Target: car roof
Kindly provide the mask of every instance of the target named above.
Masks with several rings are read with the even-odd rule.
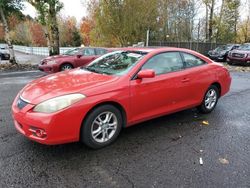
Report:
[[[124,47],[122,48],[115,48],[115,50],[119,50],[134,51],[139,51],[148,53],[153,52],[171,51],[184,51],[189,49],[180,48],[170,47]]]

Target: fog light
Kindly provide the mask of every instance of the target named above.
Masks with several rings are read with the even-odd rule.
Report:
[[[47,135],[45,130],[38,128],[34,127],[30,127],[29,131],[33,133],[34,136],[41,138],[45,138]]]
[[[247,61],[247,63],[250,63],[250,61]]]

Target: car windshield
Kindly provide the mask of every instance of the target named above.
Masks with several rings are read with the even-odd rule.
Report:
[[[145,52],[137,51],[115,51],[117,52],[112,52],[102,56],[93,61],[92,63],[87,66],[82,68],[89,70],[88,71],[99,73],[101,74],[116,75],[123,75],[125,74],[146,54]]]
[[[71,49],[66,51],[65,53],[64,51],[64,55],[74,55],[78,53],[79,49],[80,48],[74,48],[76,49]]]
[[[215,51],[223,51],[230,50],[232,47],[232,45],[222,45],[224,46],[220,46],[215,49]]]
[[[244,44],[242,45],[237,49],[242,50],[250,50],[250,44]]]

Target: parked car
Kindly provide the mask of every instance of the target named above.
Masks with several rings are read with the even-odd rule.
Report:
[[[9,60],[10,59],[10,55],[8,50],[7,45],[0,45],[0,60]]]
[[[209,58],[216,61],[226,61],[227,59],[228,53],[232,50],[239,48],[240,45],[238,44],[226,44],[228,45],[224,45],[220,46],[213,50],[210,50],[208,53]]]
[[[121,129],[154,118],[186,109],[197,107],[203,113],[209,113],[213,111],[217,103],[219,98],[226,94],[230,89],[231,79],[229,72],[223,65],[214,62],[208,58],[196,52],[187,49],[171,48],[146,49],[144,48],[129,48],[125,50],[115,51],[101,56],[85,67],[83,67],[68,71],[46,76],[33,81],[24,87],[18,94],[13,102],[12,109],[15,127],[22,134],[30,139],[40,143],[50,145],[81,141],[88,146],[92,148],[100,148],[106,146],[114,141],[120,133]]]
[[[242,45],[236,50],[231,51],[228,56],[227,60],[228,64],[237,64],[246,65],[250,65],[250,43],[246,43]]]
[[[67,70],[86,65],[98,57],[112,50],[105,48],[97,48],[85,47],[83,48],[76,48],[68,51],[62,55],[58,55],[49,57],[43,59],[39,65],[39,70],[49,73],[53,73],[61,71]]]

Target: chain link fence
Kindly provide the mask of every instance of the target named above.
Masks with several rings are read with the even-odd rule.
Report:
[[[211,43],[205,42],[177,42],[159,41],[150,41],[149,44],[149,46],[155,47],[160,46],[171,47],[184,48],[193,50],[205,55],[207,55],[207,54],[209,50],[214,49],[219,46],[224,44]]]
[[[224,44],[211,43],[203,42],[178,42],[158,41],[150,41],[149,44],[149,46],[153,47],[157,47],[161,46],[168,47],[187,48],[188,49],[194,50],[201,53],[205,55],[207,55],[208,51],[217,47]],[[39,55],[45,56],[49,56],[49,51],[48,47],[33,47],[17,45],[14,45],[14,50],[28,54]],[[77,47],[60,47],[60,54],[62,54],[69,50],[76,48]]]
[[[49,56],[49,51],[48,47],[32,47],[26,46],[14,45],[14,50],[28,54],[37,55],[45,56]],[[77,47],[60,47],[60,54],[62,54],[69,50],[76,48]]]

